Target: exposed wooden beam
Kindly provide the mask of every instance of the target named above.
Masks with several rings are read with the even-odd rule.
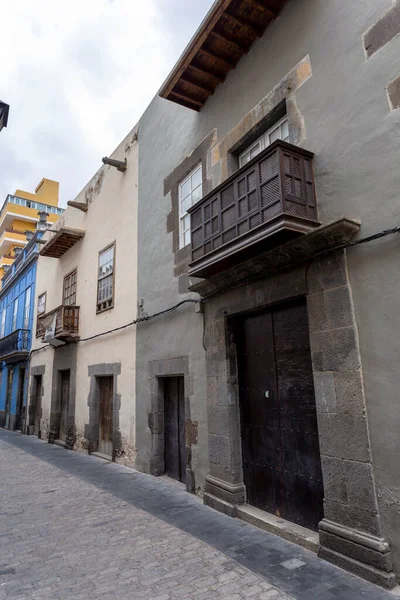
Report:
[[[192,63],[188,65],[188,68],[192,69],[202,75],[210,77],[217,81],[217,82],[222,83],[224,82],[224,79],[220,76],[202,67],[195,66]]]
[[[231,69],[231,68],[235,68],[236,64],[235,63],[230,61],[226,58],[224,58],[215,54],[210,51],[200,47],[199,52],[212,59],[217,60],[223,63]]]
[[[204,101],[199,101],[201,100],[194,99],[180,92],[176,92],[174,89],[172,92],[171,90],[171,95],[173,95],[180,99],[192,104],[199,106],[204,106]]]
[[[225,35],[214,30],[209,34],[212,36],[224,42],[229,44],[235,48],[239,51],[243,53],[247,53],[248,49],[239,44],[238,42]]]
[[[192,87],[202,92],[206,92],[207,94],[211,94],[215,91],[212,88],[208,87],[197,82],[194,82],[183,77],[181,77],[179,81]]]
[[[247,0],[245,1],[249,3],[261,10],[272,18],[276,18],[277,14],[271,9],[266,6],[262,1],[263,0]]]
[[[233,23],[240,26],[245,27],[252,32],[255,37],[259,38],[262,36],[262,32],[256,25],[245,19],[241,17],[238,17],[230,13],[226,12],[222,15]]]
[[[202,107],[197,106],[193,104],[189,104],[188,101],[181,100],[181,99],[174,96],[172,91],[171,93],[168,97],[168,101],[169,100],[186,108],[190,110],[193,110],[199,112]]]
[[[194,58],[198,51],[198,49],[206,40],[210,32],[214,27],[226,9],[229,7],[233,0],[218,0],[220,1],[214,4],[205,18],[198,33],[196,33],[194,37],[174,68],[172,72],[165,83],[160,92],[161,97],[166,98],[175,86],[181,75]]]

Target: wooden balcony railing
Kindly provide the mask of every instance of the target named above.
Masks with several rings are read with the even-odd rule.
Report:
[[[295,236],[305,233],[318,226],[315,188],[312,161],[314,155],[308,151],[278,140],[259,154],[196,204],[188,211],[191,215],[192,260],[189,275],[206,278],[258,253],[281,244]]]
[[[37,322],[37,336],[42,335],[42,340],[51,343],[53,340],[66,342],[69,341],[77,341],[79,338],[79,318],[80,306],[74,306],[62,305],[49,312],[39,316]]]

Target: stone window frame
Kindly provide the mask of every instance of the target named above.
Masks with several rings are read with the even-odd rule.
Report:
[[[186,490],[191,493],[195,493],[195,479],[191,464],[192,450],[191,445],[197,442],[188,430],[188,426],[191,422],[190,396],[193,395],[193,377],[189,372],[189,356],[149,361],[149,376],[151,391],[151,411],[148,416],[148,424],[151,434],[151,444],[150,473],[155,476],[161,476],[165,474],[165,439],[164,382],[166,378],[175,377],[184,377],[185,424],[186,454],[187,459],[186,470]]]

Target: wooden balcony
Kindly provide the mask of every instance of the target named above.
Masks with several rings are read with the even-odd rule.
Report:
[[[191,215],[192,258],[189,275],[206,278],[260,253],[276,247],[295,237],[309,232],[318,226],[316,198],[312,160],[314,155],[308,151],[278,140],[259,154],[196,204],[188,211]]]
[[[61,345],[67,342],[75,342],[79,340],[79,318],[80,306],[70,306],[62,305],[43,315],[38,316],[37,327],[37,333],[42,335],[42,340],[54,346]]]

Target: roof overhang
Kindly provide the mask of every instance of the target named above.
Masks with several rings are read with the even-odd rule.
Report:
[[[45,244],[39,254],[46,257],[59,258],[62,256],[81,239],[84,237],[85,233],[83,230],[68,228],[64,227],[59,229]]]
[[[199,111],[218,85],[223,82],[230,70],[234,69],[241,56],[249,51],[253,43],[262,36],[266,27],[277,17],[287,0],[217,0],[212,7],[159,92],[159,96],[191,109]]]
[[[9,110],[9,105],[1,101],[0,102],[0,131],[4,128],[2,127],[7,127]]]

